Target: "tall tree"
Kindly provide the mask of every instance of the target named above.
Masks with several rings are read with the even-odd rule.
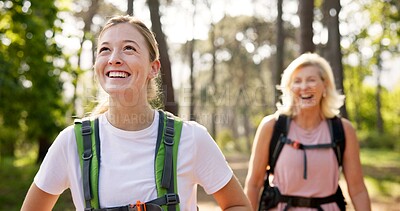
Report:
[[[332,68],[335,79],[336,88],[344,94],[343,82],[344,78],[343,75],[342,54],[341,45],[340,43],[341,39],[341,35],[339,29],[339,14],[341,9],[340,0],[325,0],[323,4],[323,15],[325,26],[328,31],[328,40],[325,49],[323,49],[323,55],[329,62]],[[341,108],[341,114],[343,117],[347,117],[347,111],[345,103]]]
[[[152,25],[152,29],[156,36],[156,39],[159,45],[160,55],[161,69],[161,73],[163,85],[163,89],[165,109],[166,110],[174,114],[178,114],[178,106],[175,101],[173,83],[172,85],[171,63],[169,57],[168,50],[168,46],[166,40],[165,35],[162,30],[161,17],[159,10],[160,5],[159,0],[147,0],[147,3],[150,10],[150,14]]]
[[[313,42],[313,26],[312,26],[314,18],[314,0],[299,0],[298,3],[298,14],[300,21],[300,37],[299,41],[300,45],[300,54],[307,52],[314,52],[315,50],[315,45]]]
[[[276,22],[277,27],[276,42],[276,50],[277,48],[276,57],[276,64],[274,81],[273,82],[276,86],[279,82],[284,69],[284,35],[284,31],[282,15],[283,15],[283,10],[282,8],[283,0],[277,0],[277,12],[278,10]],[[277,91],[275,91],[275,99],[274,103],[276,104],[279,100],[279,95]]]

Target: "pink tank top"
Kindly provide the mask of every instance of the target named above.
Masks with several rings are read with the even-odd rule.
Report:
[[[296,149],[286,143],[278,158],[274,172],[274,177],[272,183],[279,188],[281,194],[308,197],[325,197],[333,194],[337,191],[339,176],[340,173],[336,156],[332,148],[320,149],[306,149],[307,166],[306,171],[307,178],[304,180],[304,151],[302,150]],[[306,145],[331,143],[329,127],[326,121],[322,121],[320,125],[310,132],[300,128],[293,120],[290,125],[288,136],[291,140],[295,140]],[[335,202],[327,204],[321,205],[321,208],[325,211],[338,211],[340,210]],[[317,209],[309,208],[292,207],[288,210],[307,211],[315,210]],[[285,203],[280,203],[276,210],[283,210],[285,207]]]

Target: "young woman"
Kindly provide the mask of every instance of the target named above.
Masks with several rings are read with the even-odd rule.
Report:
[[[156,88],[154,80],[159,73],[160,65],[158,47],[153,34],[143,23],[133,17],[125,16],[119,16],[110,19],[99,34],[97,56],[94,68],[99,83],[108,95],[108,103],[100,105],[95,111],[94,115],[99,121],[100,156],[99,191],[99,202],[101,208],[125,206],[139,201],[146,202],[157,198],[154,168],[154,159],[160,113],[149,105],[149,101],[155,97]],[[217,146],[204,127],[194,122],[184,121],[182,129],[177,158],[177,184],[180,201],[179,206],[180,210],[197,210],[197,185],[203,186],[207,193],[213,195],[222,210],[250,210],[250,205],[241,187]],[[82,184],[82,175],[73,125],[61,132],[49,150],[38,172],[22,206],[22,211],[52,210],[60,194],[67,188],[71,190],[73,202],[77,210],[85,210],[85,202]]]
[[[287,203],[281,201],[272,210],[339,210],[338,204],[331,200],[319,200],[314,198],[323,198],[336,194],[340,172],[337,158],[332,148],[307,149],[303,146],[329,145],[331,141],[331,135],[327,119],[339,115],[339,108],[344,104],[344,97],[336,91],[332,70],[327,61],[316,54],[306,53],[294,60],[283,73],[280,86],[282,93],[282,105],[278,105],[276,114],[265,117],[259,126],[255,136],[249,167],[248,175],[246,179],[245,192],[255,210],[259,207],[260,191],[264,185],[265,173],[269,162],[270,144],[273,131],[279,115],[286,115],[291,119],[288,129],[286,140],[296,140],[289,144],[284,144],[275,166],[272,184],[279,190],[280,194],[287,196]],[[359,154],[359,146],[355,131],[348,119],[340,118],[343,125],[345,137],[345,149],[343,157],[343,171],[347,184],[349,193],[355,209],[365,211],[370,210],[370,200],[364,183]],[[311,209],[310,201],[326,201],[321,204],[313,204]],[[293,199],[297,197],[302,199]]]

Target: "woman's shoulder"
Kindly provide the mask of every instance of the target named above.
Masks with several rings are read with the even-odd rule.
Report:
[[[354,128],[352,123],[351,122],[351,121],[346,118],[342,117],[339,117],[342,123],[343,128],[345,132],[346,133],[351,132],[355,132],[355,128]]]
[[[272,129],[277,121],[279,117],[279,115],[277,114],[270,114],[272,115],[268,115],[264,117],[263,118],[260,123],[259,126],[259,128],[270,129]]]
[[[71,124],[67,126],[62,130],[60,132],[58,136],[59,137],[69,137],[75,134],[75,128],[74,130],[75,124],[74,122],[73,124]]]
[[[204,135],[204,134],[208,133],[208,131],[207,127],[200,123],[196,121],[190,120],[182,120],[183,124],[183,130],[187,131],[191,131],[195,136],[202,134]]]

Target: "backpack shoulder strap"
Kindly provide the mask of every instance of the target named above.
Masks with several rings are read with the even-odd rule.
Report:
[[[93,121],[89,120],[75,120],[74,128],[78,152],[82,174],[83,185],[83,189],[85,201],[85,209],[99,208],[98,189],[99,155],[100,149],[98,129],[98,118]]]
[[[290,123],[291,118],[285,115],[279,115],[279,116],[274,126],[273,134],[272,134],[270,142],[269,153],[269,172],[272,173],[274,172],[274,168],[275,166],[280,153],[284,145],[284,143],[280,141],[280,139],[286,137]]]
[[[155,173],[157,192],[159,198],[155,200],[164,199],[166,203],[162,203],[164,209],[170,211],[179,210],[179,199],[177,187],[177,159],[178,149],[181,133],[183,123],[181,119],[163,111],[159,111],[160,121],[158,135],[156,152],[155,159]],[[154,200],[150,202],[154,202]]]
[[[340,117],[335,116],[335,117],[329,119],[328,123],[329,125],[331,135],[331,139],[334,147],[334,151],[338,161],[340,167],[343,163],[343,158],[345,147],[345,136],[343,126]]]

